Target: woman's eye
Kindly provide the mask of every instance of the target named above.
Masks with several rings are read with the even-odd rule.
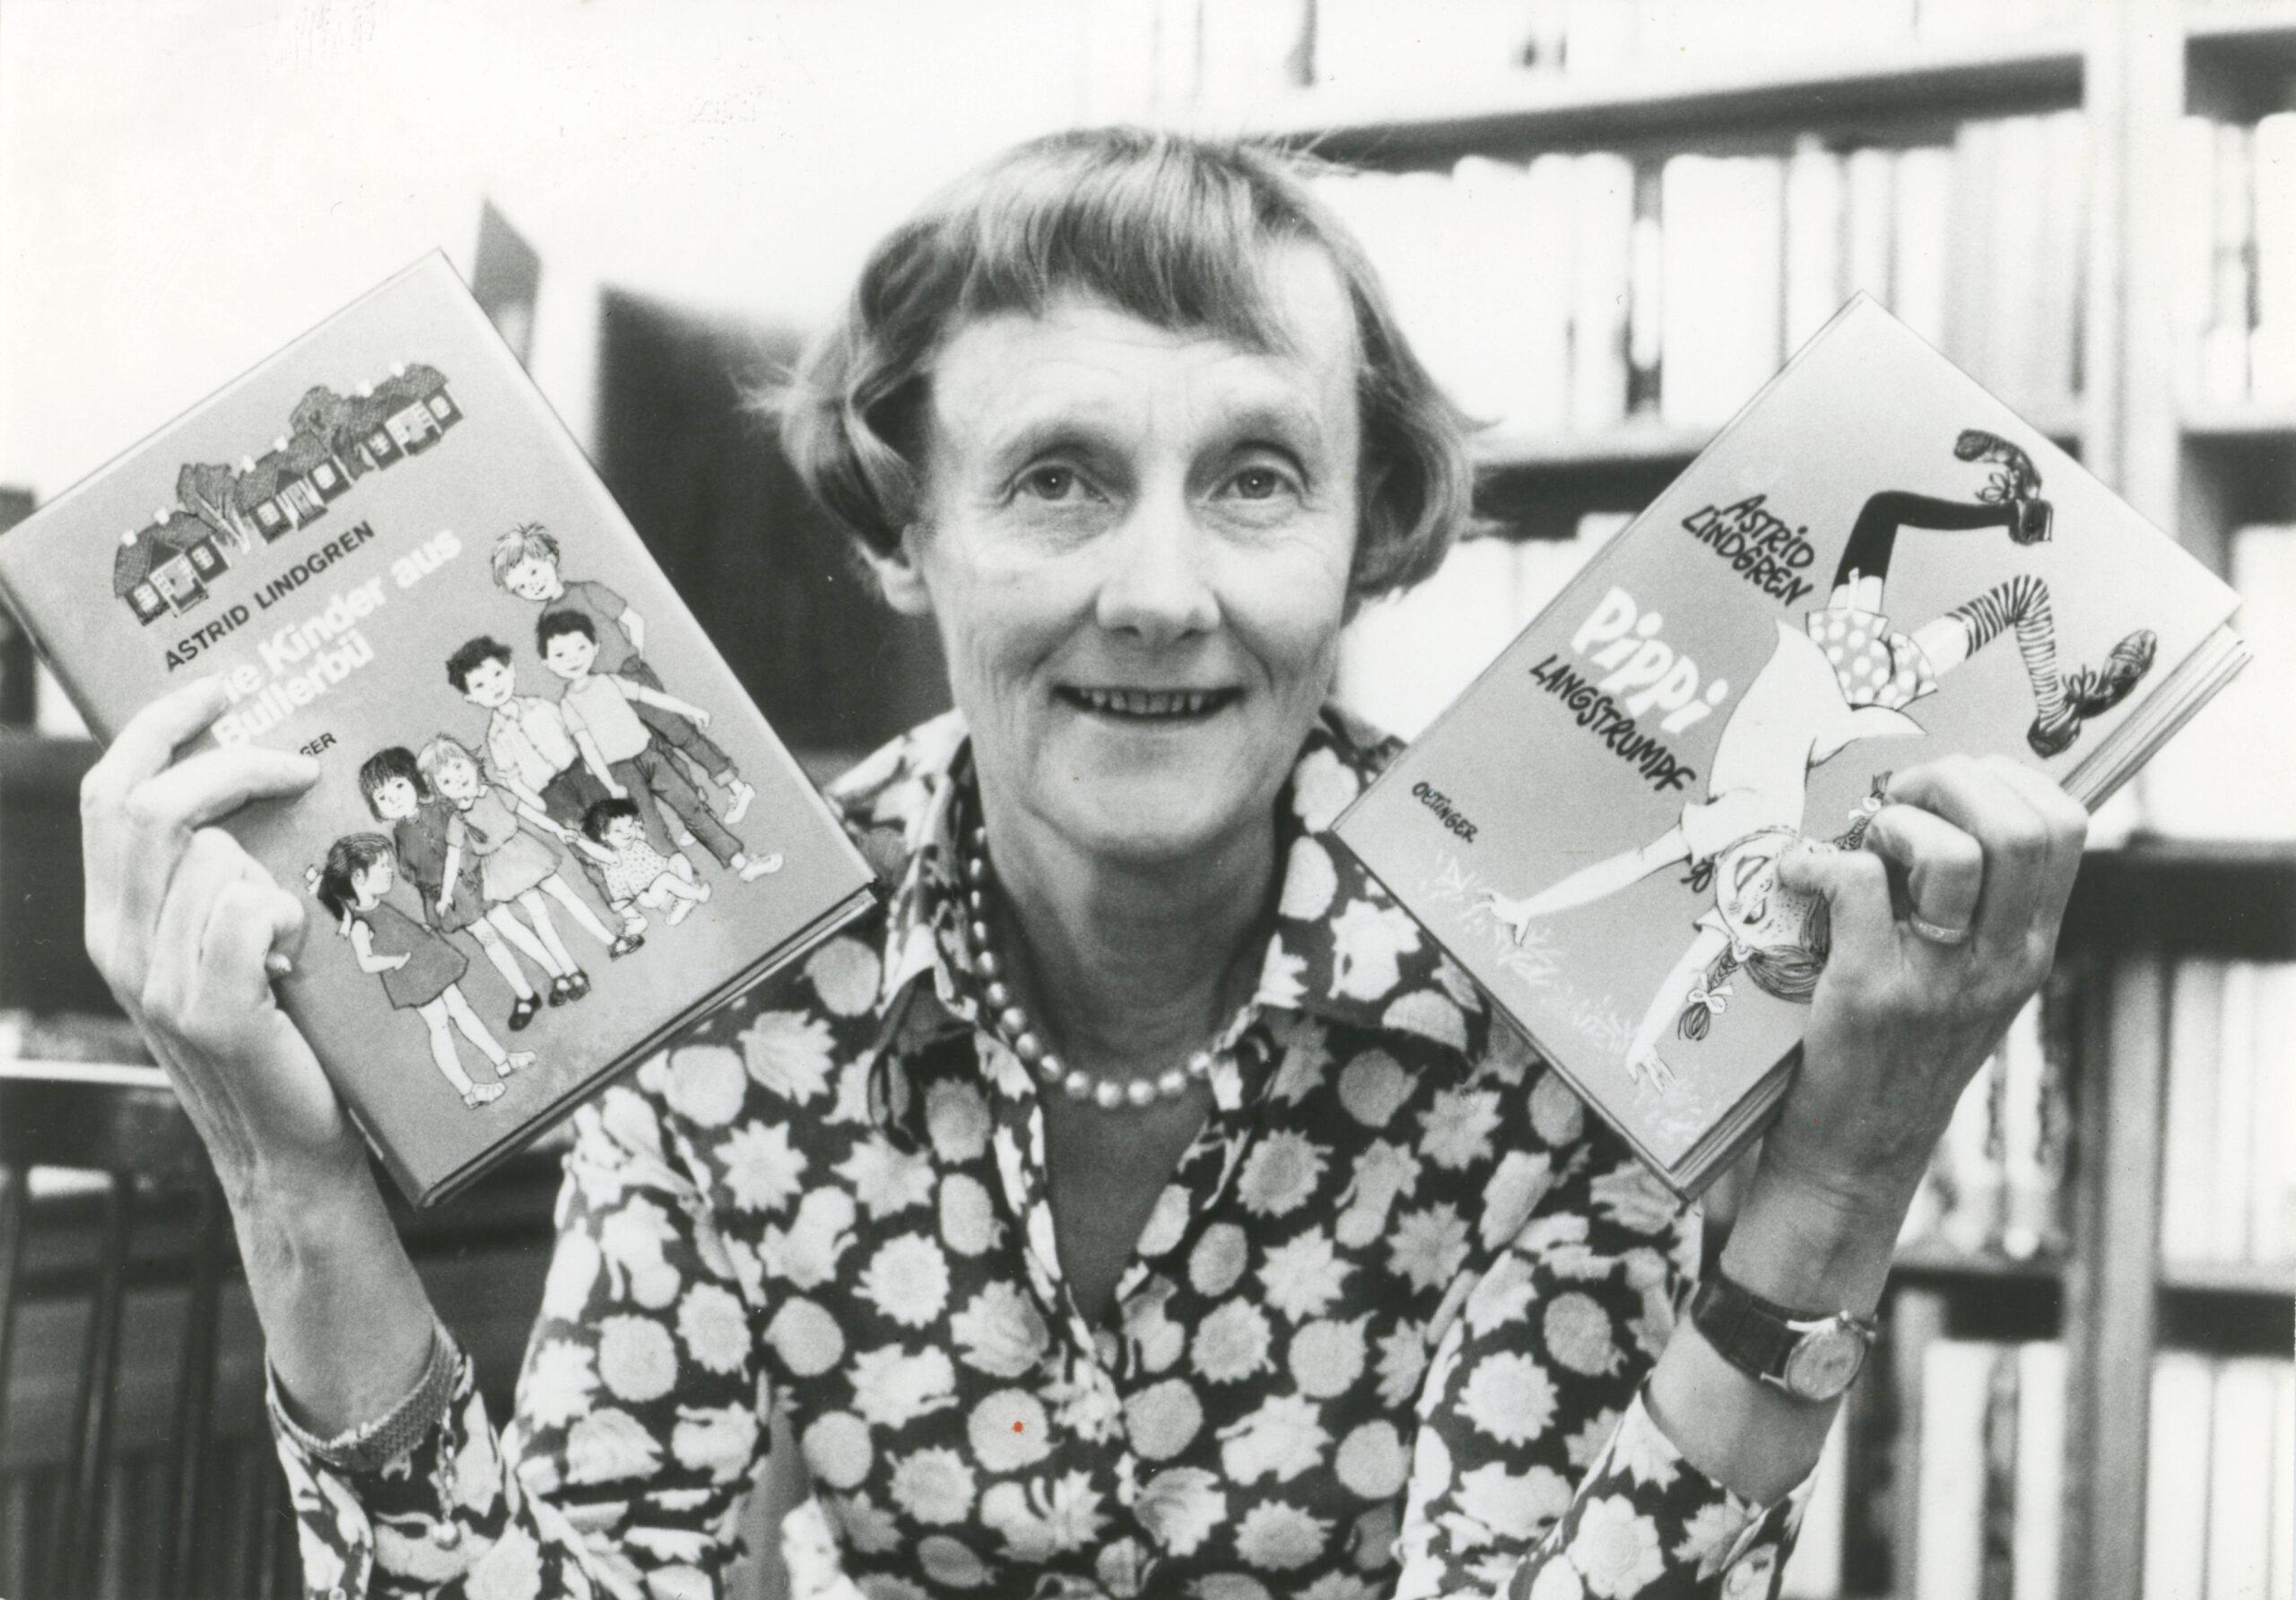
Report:
[[[1226,482],[1225,491],[1230,498],[1244,502],[1267,502],[1287,495],[1299,495],[1297,477],[1280,465],[1261,462],[1240,466],[1233,472]]]
[[[1078,498],[1083,491],[1083,485],[1078,474],[1072,467],[1048,465],[1034,468],[1024,474],[1020,486],[1024,492],[1040,500],[1058,502]]]

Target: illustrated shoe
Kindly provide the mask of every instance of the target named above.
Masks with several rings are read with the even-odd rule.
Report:
[[[615,939],[609,947],[609,956],[613,959],[620,959],[643,947],[645,940],[641,935],[625,932]]]
[[[466,1108],[476,1109],[499,1100],[505,1092],[505,1086],[500,1082],[475,1083],[461,1096]]]
[[[1958,435],[1952,454],[1964,462],[1984,460],[1998,465],[2006,483],[2004,499],[2026,500],[2037,498],[2042,482],[2029,456],[2018,446],[1986,430],[1966,428]]]
[[[591,985],[586,972],[578,967],[567,975],[564,981],[569,985],[569,1001],[578,1001],[590,992]]]
[[[2037,716],[2028,731],[2028,743],[2038,754],[2047,759],[2060,754],[2077,740],[2082,722],[2082,713],[2078,705],[2068,697],[2053,716]]]
[[[561,1005],[578,997],[579,992],[570,976],[561,975],[552,979],[547,1002],[552,1006]]]
[[[679,900],[674,902],[667,914],[667,924],[674,927],[691,914],[698,901],[691,900]]]
[[[511,1031],[524,1030],[541,1008],[541,1002],[536,996],[529,995],[517,999],[508,1020],[508,1026]]]
[[[513,1074],[532,1065],[536,1058],[533,1051],[516,1051],[508,1053],[504,1060],[497,1068],[499,1074],[506,1077]]]
[[[756,797],[756,788],[737,778],[728,787],[729,803],[723,815],[723,821],[728,825],[739,823]]]
[[[738,871],[738,877],[744,882],[749,882],[778,871],[783,864],[784,858],[780,853],[773,852],[762,857],[750,859]]]
[[[2080,668],[2064,680],[2066,693],[2079,708],[2083,717],[2094,717],[2123,701],[2144,676],[2154,660],[2158,639],[2152,630],[2141,630],[2126,636],[2114,648],[2099,668]]]
[[[2048,500],[2039,499],[2019,499],[2012,501],[2013,518],[2010,532],[2013,542],[2020,545],[2031,545],[2048,542],[2053,533],[2053,506]]]

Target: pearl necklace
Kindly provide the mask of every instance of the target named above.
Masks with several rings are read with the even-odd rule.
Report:
[[[988,898],[994,881],[987,858],[986,829],[976,824],[967,832],[962,871],[967,881],[967,913],[963,922],[969,961],[984,980],[996,1032],[1047,1088],[1057,1084],[1071,1100],[1090,1100],[1103,1109],[1142,1109],[1180,1097],[1192,1083],[1207,1080],[1213,1063],[1211,1051],[1198,1049],[1183,1067],[1171,1067],[1154,1077],[1119,1081],[1065,1065],[1048,1048],[1006,979],[1004,965],[989,947]]]

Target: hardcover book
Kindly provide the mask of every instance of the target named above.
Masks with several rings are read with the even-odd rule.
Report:
[[[1340,820],[1337,835],[1678,1195],[1693,1195],[1758,1132],[1784,1091],[1829,941],[1823,906],[1779,888],[1775,860],[1802,837],[1856,848],[1892,770],[1956,752],[2006,753],[2047,773],[2092,808],[2123,781],[2244,662],[2232,590],[1878,306],[1861,295],[1834,317],[1647,509],[1600,554]]]
[[[221,674],[231,703],[195,748],[257,743],[314,756],[321,777],[303,796],[248,807],[227,825],[282,885],[309,896],[309,933],[278,994],[396,1181],[420,1204],[466,1185],[688,1022],[799,955],[871,903],[872,875],[830,811],[685,609],[581,453],[441,257],[402,272],[0,538],[0,591],[100,739],[157,696],[200,674]]]

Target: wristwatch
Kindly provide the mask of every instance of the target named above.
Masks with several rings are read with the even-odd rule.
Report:
[[[1855,1382],[1879,1330],[1874,1321],[1846,1311],[1815,1315],[1778,1306],[1717,1272],[1702,1281],[1691,1304],[1691,1318],[1709,1343],[1729,1362],[1749,1375],[1807,1402],[1828,1402],[1839,1397]]]

